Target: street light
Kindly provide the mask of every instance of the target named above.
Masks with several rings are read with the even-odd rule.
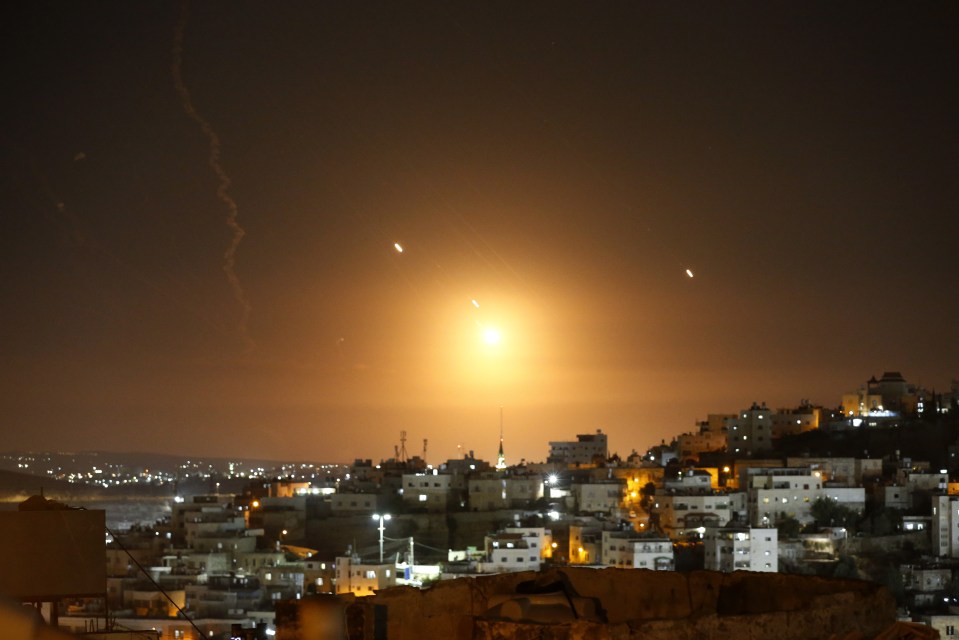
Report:
[[[384,541],[385,521],[389,521],[391,518],[391,514],[385,514],[381,515],[377,514],[372,515],[373,520],[379,520],[379,559],[381,564],[383,563],[384,555]]]

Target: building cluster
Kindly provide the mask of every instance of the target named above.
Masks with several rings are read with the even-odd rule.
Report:
[[[794,408],[772,410],[760,402],[732,414],[709,414],[694,433],[684,434],[641,455],[635,452],[624,458],[610,452],[607,434],[598,429],[569,441],[550,441],[545,462],[507,466],[502,433],[494,465],[470,453],[434,466],[398,447],[394,458],[385,461],[357,460],[337,474],[304,478],[252,478],[243,494],[176,496],[170,519],[119,534],[107,547],[106,610],[130,629],[157,628],[172,638],[192,638],[197,619],[210,631],[259,637],[274,631],[274,604],[315,594],[369,595],[396,585],[425,586],[437,580],[565,566],[673,571],[701,568],[718,571],[832,573],[862,578],[854,558],[892,550],[919,549],[910,562],[897,565],[890,579],[904,608],[920,613],[947,638],[958,638],[959,612],[947,609],[959,592],[959,483],[950,482],[950,471],[900,454],[845,456],[809,451],[797,456],[777,453],[776,443],[785,437],[816,430],[895,428],[895,420],[956,412],[957,384],[946,394],[936,394],[906,383],[898,373],[889,372],[844,397],[842,406],[831,410],[803,400]],[[89,625],[101,612],[80,601],[60,617],[60,626]],[[445,548],[436,547],[436,530],[444,531]],[[432,535],[433,546],[423,544],[421,532]]]
[[[225,484],[233,480],[243,483],[248,480],[282,477],[316,480],[338,476],[344,465],[294,462],[270,462],[235,459],[193,459],[183,460],[166,455],[137,454],[133,455],[107,452],[47,453],[8,452],[0,454],[0,469],[120,492],[141,490],[145,487],[176,487],[180,485],[205,486],[215,490],[218,482]]]

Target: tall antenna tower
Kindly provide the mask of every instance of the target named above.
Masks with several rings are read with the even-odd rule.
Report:
[[[426,460],[427,452],[428,439],[424,438],[423,441],[423,453],[422,457],[425,463]]]
[[[400,433],[400,443],[398,459],[401,462],[406,462],[407,458],[406,443],[407,433],[404,429]]]

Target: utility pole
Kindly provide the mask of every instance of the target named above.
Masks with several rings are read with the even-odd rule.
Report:
[[[374,521],[379,519],[379,560],[382,565],[384,558],[384,543],[385,521],[391,520],[391,514],[386,514],[380,515],[375,513],[372,517]]]

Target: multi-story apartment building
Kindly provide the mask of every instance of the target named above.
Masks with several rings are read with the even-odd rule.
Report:
[[[588,465],[595,464],[597,460],[604,461],[608,458],[608,447],[607,436],[598,429],[595,434],[577,434],[577,441],[549,441],[549,454],[548,461],[571,465]]]
[[[330,496],[331,504],[331,513],[336,516],[369,515],[373,514],[377,509],[378,494],[374,493],[367,493],[339,492]]]
[[[197,495],[186,501],[174,503],[172,507],[171,524],[171,534],[173,542],[181,544],[186,541],[186,529],[187,523],[207,522],[223,522],[234,517],[237,513],[233,507],[234,496],[230,495]]]
[[[705,526],[724,526],[738,516],[746,516],[746,494],[742,492],[724,493],[711,491],[705,492],[687,493],[679,492],[671,493],[658,491],[653,500],[651,511],[660,528],[673,541],[701,535],[701,528]]]
[[[675,559],[672,541],[667,538],[653,537],[637,534],[631,531],[603,531],[602,536],[602,565],[615,567],[660,570],[673,570],[675,565]]]
[[[739,412],[735,418],[727,420],[727,451],[734,455],[746,455],[770,449],[772,437],[773,412],[764,403],[760,404],[754,403],[750,408]]]
[[[611,479],[599,482],[581,483],[575,483],[571,485],[571,493],[574,499],[576,512],[582,514],[611,514],[623,506],[626,493],[626,483],[616,479]]]
[[[359,556],[349,556],[337,557],[335,561],[336,566],[335,575],[335,594],[352,593],[358,596],[365,596],[372,595],[376,590],[388,588],[396,585],[396,569],[394,563],[363,563]]]
[[[778,572],[778,531],[774,528],[720,527],[707,527],[703,536],[705,560],[705,569],[714,571],[731,572],[738,570],[768,572]]]
[[[513,529],[515,530],[498,532],[485,537],[484,544],[486,554],[484,560],[477,564],[477,572],[482,573],[499,573],[519,571],[538,571],[541,565],[542,557],[542,551],[545,535],[543,529]]]
[[[772,416],[772,437],[776,439],[789,435],[795,435],[819,428],[823,413],[822,408],[813,406],[803,399],[798,407],[778,409]]]
[[[959,557],[959,496],[937,495],[932,498],[932,550],[935,555],[941,557]]]
[[[676,452],[681,460],[696,459],[703,453],[725,450],[727,445],[726,433],[728,421],[736,418],[736,414],[709,414],[707,420],[699,422],[696,431],[678,436],[676,440]]]
[[[405,504],[410,507],[417,508],[423,508],[432,512],[441,512],[446,510],[450,504],[452,495],[451,486],[452,475],[440,474],[434,470],[432,473],[418,474],[403,474],[402,479],[402,497]]]
[[[533,501],[543,497],[543,478],[538,475],[513,475],[506,473],[491,472],[468,478],[469,507],[474,510],[485,511],[526,507]]]
[[[858,487],[863,485],[865,481],[882,476],[882,459],[862,459],[847,457],[788,457],[786,461],[786,467],[795,468],[807,467],[825,483],[835,486]]]
[[[611,523],[590,518],[578,519],[569,525],[569,533],[568,560],[569,564],[600,564],[602,557],[603,532],[615,528]]]
[[[707,470],[688,468],[679,472],[675,475],[664,476],[663,483],[664,489],[669,490],[688,492],[710,492],[714,487],[714,478]]]
[[[776,468],[746,469],[749,519],[753,526],[772,526],[784,515],[795,518],[805,525],[813,521],[810,511],[812,503],[822,495],[822,483],[820,478],[810,473],[809,469],[797,468]]]
[[[502,533],[509,534],[517,534],[523,537],[527,542],[528,547],[532,550],[538,550],[542,561],[553,557],[553,542],[552,531],[543,527],[505,527]]]

